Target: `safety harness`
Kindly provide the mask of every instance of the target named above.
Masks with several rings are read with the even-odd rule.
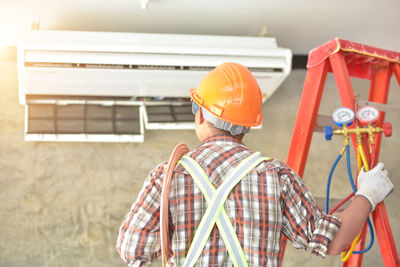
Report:
[[[184,266],[194,266],[198,259],[208,239],[216,222],[234,266],[248,266],[244,253],[233,226],[223,206],[229,194],[235,185],[239,183],[243,178],[261,162],[270,159],[263,156],[260,152],[256,152],[239,163],[231,172],[222,184],[216,190],[209,180],[205,172],[197,162],[188,156],[183,156],[179,162],[189,173],[203,194],[207,202],[208,207],[197,229],[193,240],[185,259]]]

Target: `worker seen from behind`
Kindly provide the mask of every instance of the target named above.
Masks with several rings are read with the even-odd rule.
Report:
[[[324,214],[316,204],[315,200],[300,177],[282,161],[266,157],[247,148],[242,139],[252,126],[259,126],[262,122],[262,95],[256,80],[247,68],[237,63],[224,63],[213,70],[203,79],[197,88],[191,91],[192,109],[195,116],[195,131],[202,145],[188,153],[177,164],[174,171],[169,194],[169,223],[171,227],[172,254],[167,263],[172,266],[280,266],[279,254],[281,249],[282,235],[292,242],[293,246],[321,257],[338,254],[349,245],[362,229],[371,211],[392,191],[393,187],[381,163],[368,172],[361,172],[358,178],[358,190],[350,205],[336,216]],[[156,259],[161,254],[160,233],[160,209],[161,193],[167,162],[160,164],[150,172],[136,201],[125,217],[120,228],[117,243],[117,249],[124,262],[131,266],[141,266]]]

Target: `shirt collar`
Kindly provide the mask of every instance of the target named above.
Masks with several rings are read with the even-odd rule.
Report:
[[[243,142],[239,141],[238,139],[231,136],[223,135],[215,135],[213,136],[207,137],[207,138],[203,140],[202,144],[210,143],[221,142],[235,143],[238,144],[243,145]]]

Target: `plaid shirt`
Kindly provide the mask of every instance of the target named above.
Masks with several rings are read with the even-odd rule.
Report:
[[[281,234],[285,235],[292,243],[294,247],[325,257],[328,243],[332,240],[340,225],[339,219],[333,216],[323,214],[316,205],[314,199],[299,176],[284,163],[278,160],[272,159],[261,163],[254,169],[232,190],[225,203],[224,207],[231,220],[248,262],[250,266],[280,266],[279,255],[281,247]],[[122,259],[129,265],[140,266],[157,258],[160,254],[160,229],[159,222],[161,187],[165,174],[167,163],[164,162],[151,171],[136,201],[122,223],[117,242],[117,249]],[[182,166],[178,165],[175,170],[169,198],[170,204],[170,217],[174,230],[172,238],[172,248],[174,255],[169,262],[176,266],[182,265],[196,230],[207,207],[204,197],[188,173]],[[188,154],[199,163],[206,172],[212,184],[217,188],[231,170],[252,153],[249,149],[232,138],[224,136],[214,136],[205,140],[201,146]],[[233,266],[218,228],[215,226],[197,262],[197,266]]]

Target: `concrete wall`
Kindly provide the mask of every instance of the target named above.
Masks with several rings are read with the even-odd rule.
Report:
[[[17,71],[15,62],[0,64],[0,231],[0,266],[123,266],[115,250],[115,242],[121,221],[135,199],[149,170],[162,161],[167,159],[174,145],[183,141],[192,149],[200,144],[192,131],[146,131],[144,144],[81,143],[33,143],[24,142],[24,107],[18,103]],[[264,106],[264,122],[262,130],[254,130],[243,140],[250,148],[261,151],[266,155],[286,160],[290,140],[306,72],[297,70],[293,72],[278,91],[272,96]],[[332,142],[326,142],[321,134],[315,134],[312,142],[304,179],[315,196],[324,196],[327,177],[330,167],[342,146],[342,138],[336,137]],[[400,113],[388,113],[387,118],[393,125],[393,137],[383,139],[381,157],[385,163],[396,188],[386,203],[396,244],[400,247],[400,210],[395,206],[400,198],[400,189],[399,173],[396,168],[400,158]],[[295,250],[289,244],[283,266],[340,266],[339,257],[329,257],[323,260],[302,251]],[[328,76],[319,114],[331,114],[334,108],[340,106],[335,83],[332,77]],[[332,196],[338,198],[346,196],[350,191],[343,161],[339,165],[335,174],[331,192]],[[382,266],[378,244],[376,242],[373,250],[365,256],[365,266]],[[393,77],[389,99],[390,104],[400,104],[400,90]],[[360,80],[353,80],[355,89],[363,98],[367,98],[368,82]],[[160,262],[156,262],[153,266],[160,266]]]

